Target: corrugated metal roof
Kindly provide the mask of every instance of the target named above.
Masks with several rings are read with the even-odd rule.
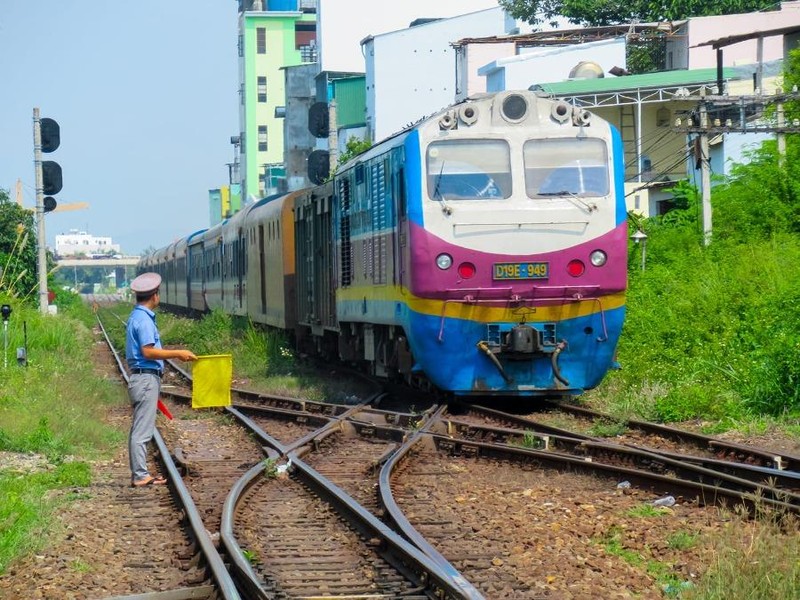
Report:
[[[570,29],[560,29],[534,32],[522,34],[513,34],[472,38],[463,38],[450,45],[457,47],[473,44],[513,43],[518,47],[573,44],[577,44],[623,36],[640,36],[649,37],[654,35],[670,36],[687,21],[685,19],[668,22],[638,23],[591,27],[578,27]]]
[[[707,41],[691,47],[711,46],[716,49],[752,39],[782,35],[792,34],[800,32],[800,25],[794,24],[794,25],[763,30],[758,30],[746,33],[723,37],[718,39]]]
[[[539,91],[558,96],[612,92],[627,90],[672,87],[678,87],[686,85],[716,82],[717,76],[716,68],[664,71],[635,75],[593,79],[584,79],[532,85],[529,89]],[[736,69],[726,67],[723,71],[723,79],[738,79]]]

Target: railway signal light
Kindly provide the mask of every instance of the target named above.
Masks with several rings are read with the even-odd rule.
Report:
[[[63,188],[62,171],[60,165],[53,161],[43,161],[42,164],[43,192],[48,195],[57,194]]]
[[[41,151],[44,153],[50,153],[56,150],[60,144],[60,126],[55,120],[48,118],[40,118],[41,140]]]
[[[43,200],[43,207],[45,213],[50,212],[56,209],[57,205],[56,199],[51,196],[46,196]]]
[[[308,109],[308,128],[310,133],[317,138],[327,138],[329,134],[329,108],[326,102],[316,102]]]
[[[58,193],[63,188],[63,180],[61,167],[56,161],[41,161],[43,192],[46,196],[43,200],[43,211],[46,213],[55,210],[57,206],[57,202],[53,195]],[[54,119],[48,118],[41,118],[39,122],[40,126],[41,153],[51,153],[60,147],[60,126]]]
[[[308,157],[308,176],[310,181],[316,185],[320,185],[328,179],[330,172],[330,168],[329,155],[328,151],[322,150],[313,150]]]

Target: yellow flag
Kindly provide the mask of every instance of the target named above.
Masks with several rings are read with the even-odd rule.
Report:
[[[193,380],[192,395],[192,408],[199,408],[229,406],[231,402],[230,388],[232,380],[232,357],[229,353],[222,355],[212,355],[198,356],[198,360],[193,364],[192,375]]]

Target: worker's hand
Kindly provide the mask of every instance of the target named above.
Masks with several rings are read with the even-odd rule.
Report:
[[[177,350],[178,355],[177,356],[180,360],[188,362],[197,360],[197,356],[189,350]]]

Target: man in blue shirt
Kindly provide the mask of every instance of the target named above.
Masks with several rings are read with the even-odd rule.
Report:
[[[126,333],[126,358],[130,373],[128,390],[133,409],[132,423],[129,438],[129,456],[133,487],[166,484],[164,477],[150,475],[147,465],[147,445],[154,435],[157,406],[164,363],[164,359],[177,358],[183,361],[193,361],[198,358],[190,351],[162,349],[154,309],[159,305],[161,276],[151,272],[140,275],[131,282],[130,288],[136,295],[136,304],[128,319]]]

